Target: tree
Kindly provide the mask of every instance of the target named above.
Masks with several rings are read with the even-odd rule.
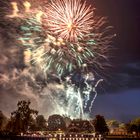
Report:
[[[136,134],[140,133],[140,118],[137,118],[133,120],[127,124],[126,123],[126,128],[128,133],[136,132]]]
[[[127,133],[131,133],[131,123],[130,122],[125,125],[125,126]]]
[[[116,120],[109,120],[108,119],[107,124],[109,128],[114,128],[112,129],[117,128],[119,127],[119,122]]]
[[[0,131],[3,131],[4,130],[7,123],[8,123],[8,119],[7,118],[2,112],[1,110],[0,112]]]
[[[90,133],[94,131],[94,126],[90,123],[91,122],[87,120],[75,119],[73,121],[72,119],[70,126],[69,124],[68,130],[69,132],[73,132],[82,133],[83,132]]]
[[[93,122],[95,128],[95,132],[102,134],[106,134],[104,133],[109,132],[109,130],[107,126],[106,122],[103,116],[99,115],[96,115],[96,116]]]
[[[71,123],[71,121],[72,121],[70,117],[63,115],[63,118],[65,122],[67,128]]]
[[[140,124],[140,118],[137,118],[133,120],[132,119],[131,124],[137,125],[135,126],[139,126]]]
[[[49,116],[48,121],[48,127],[46,128],[50,131],[54,131],[61,130],[63,131],[66,130],[66,124],[62,116],[58,115],[51,115],[53,116]]]
[[[45,131],[47,127],[46,126],[46,121],[43,115],[38,115],[36,118],[36,127],[38,131]]]
[[[33,121],[36,116],[38,112],[36,110],[30,109],[30,106],[31,102],[29,101],[21,100],[23,101],[19,101],[17,105],[18,109],[15,111],[11,113],[11,119],[8,125],[12,128],[9,129],[11,129],[10,131],[15,134],[20,134],[21,132],[24,133],[29,130],[30,130],[31,126],[33,125],[34,121]]]

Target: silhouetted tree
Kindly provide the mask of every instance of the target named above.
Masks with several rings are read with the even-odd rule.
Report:
[[[47,127],[46,125],[46,121],[43,115],[38,115],[36,118],[36,127],[38,131],[45,131]]]
[[[67,128],[70,124],[71,122],[72,121],[70,117],[63,115],[63,118],[65,122]]]
[[[105,120],[103,116],[99,115],[96,115],[96,117],[93,122],[95,128],[95,132],[102,134],[104,134],[108,132],[109,132],[109,130]]]
[[[70,126],[69,124],[68,131],[71,132],[75,132],[79,133],[84,132],[89,133],[94,131],[94,127],[90,122],[90,121],[78,119],[74,119],[76,120],[72,120]]]
[[[140,118],[137,118],[133,120],[127,124],[126,123],[126,128],[128,133],[136,132],[136,134],[139,134],[140,132]]]
[[[129,122],[130,123],[126,123],[125,126],[127,133],[131,133],[131,123]]]
[[[1,112],[3,111],[0,111],[0,131],[4,131],[5,127],[8,122],[8,120],[6,116]]]
[[[11,132],[15,134],[20,134],[21,132],[25,133],[28,129],[29,131],[32,125],[33,125],[34,121],[33,121],[36,116],[38,112],[37,111],[30,108],[30,106],[31,102],[29,101],[21,100],[23,101],[19,101],[17,105],[18,109],[15,111],[11,113],[11,119],[8,124],[7,127],[8,130],[9,128]]]
[[[138,118],[134,119],[131,123],[131,124],[136,126],[135,130],[136,130],[137,133],[140,133],[140,118]]]
[[[47,129],[50,131],[51,131],[64,130],[62,131],[66,130],[66,124],[62,116],[58,115],[51,115],[53,116],[49,116],[48,121],[48,125]]]

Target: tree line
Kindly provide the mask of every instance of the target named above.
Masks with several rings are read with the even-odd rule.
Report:
[[[139,133],[140,131],[140,118],[133,120],[126,124],[122,123],[121,124],[119,123],[115,120],[106,121],[104,117],[100,115],[96,115],[94,119],[90,120],[85,120],[79,119],[71,120],[70,117],[65,116],[61,116],[57,114],[56,114],[49,116],[48,120],[46,120],[44,116],[40,115],[38,111],[30,108],[31,103],[30,101],[22,100],[17,103],[17,110],[13,111],[9,119],[0,111],[0,132],[1,134],[16,135],[20,135],[21,133],[25,134],[29,132],[43,131],[47,131],[51,132],[55,131],[72,132],[79,132],[77,133],[84,132],[88,133],[95,132],[101,134],[106,134],[108,133],[110,128],[120,127],[121,128],[126,129],[127,132],[130,133],[134,132]]]

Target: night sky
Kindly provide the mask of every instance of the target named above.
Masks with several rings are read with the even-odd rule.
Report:
[[[109,118],[115,118],[124,121],[129,120],[138,116],[140,116],[140,108],[139,110],[140,104],[140,1],[138,0],[104,0],[106,1],[100,0],[96,0],[94,1],[99,13],[109,18],[109,20],[114,27],[117,35],[114,45],[117,49],[114,54],[115,58],[113,60],[113,66],[115,66],[115,70],[113,75],[112,76],[112,80],[109,80],[114,84],[110,86],[108,86],[108,90],[105,95],[100,95],[97,99],[94,108],[93,114],[100,114],[102,111],[102,114]]]
[[[117,119],[121,121],[128,121],[133,118],[140,117],[140,0],[90,0],[95,6],[97,15],[105,16],[108,17],[109,23],[111,25],[115,28],[113,30],[117,35],[113,44],[115,49],[112,53],[112,57],[111,62],[113,67],[110,72],[109,70],[110,78],[108,78],[108,82],[103,85],[101,93],[99,93],[98,97],[95,102],[92,113],[93,115],[98,114],[104,115],[107,119]],[[2,20],[0,20],[0,49],[1,47],[0,54],[1,52],[0,61],[0,73],[9,72],[14,67],[23,67],[17,64],[22,60],[22,56],[19,56],[19,60],[14,59],[7,55],[14,52],[9,52],[9,48],[6,47],[8,44],[10,47],[12,39],[7,42],[7,41],[12,35],[4,32],[7,31],[6,26],[3,26]],[[16,97],[17,100],[22,98],[22,96],[17,97],[16,93],[8,94],[9,89],[3,90],[4,87],[0,87],[0,109],[6,113],[11,111],[10,105],[11,106],[15,107],[15,103],[14,98]],[[0,0],[1,10],[2,8],[2,0]],[[11,103],[9,103],[9,100],[14,101]],[[8,59],[13,59],[11,61]]]

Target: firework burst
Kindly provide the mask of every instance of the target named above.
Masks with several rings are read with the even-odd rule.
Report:
[[[45,21],[46,25],[51,32],[53,32],[53,34],[58,36],[68,41],[78,41],[78,38],[83,38],[85,34],[89,34],[92,29],[93,19],[93,11],[91,7],[92,6],[87,6],[86,2],[82,3],[81,0],[76,0],[78,1],[72,0],[58,0],[56,1],[52,0],[48,7],[46,9],[46,17]]]
[[[108,66],[108,56],[109,48],[111,45],[112,39],[114,36],[110,31],[111,27],[106,24],[106,18],[102,17],[98,17],[94,15],[94,9],[85,2],[83,4],[81,0],[53,0],[45,5],[37,4],[36,0],[27,1],[23,1],[19,0],[18,2],[11,2],[12,12],[6,16],[9,18],[20,19],[19,22],[21,31],[21,35],[18,39],[22,44],[24,48],[24,56],[25,64],[31,66],[39,68],[49,75],[56,75],[60,80],[63,86],[65,85],[66,96],[65,98],[68,103],[65,110],[68,110],[68,116],[71,111],[73,115],[79,114],[78,116],[84,113],[84,109],[85,109],[90,105],[89,109],[90,111],[97,95],[96,88],[98,84],[102,81],[102,79],[95,81],[96,74],[103,73],[104,67]],[[74,82],[73,73],[78,71],[78,74],[83,75],[78,80],[78,82]],[[92,101],[89,105],[91,94],[96,93]],[[60,107],[59,104],[60,100],[54,102],[55,106],[57,105],[60,111]],[[50,98],[54,100],[54,95],[49,94]],[[93,76],[87,75],[90,73],[94,74]],[[22,6],[18,3],[22,3]],[[66,77],[68,73],[69,77]]]
[[[109,33],[110,27],[106,25],[106,18],[102,17],[93,16],[93,9],[90,5],[89,7],[85,1],[83,4],[81,0],[76,1],[72,0],[59,0],[55,2],[53,0],[45,5],[36,7],[36,3],[34,7],[31,3],[27,1],[23,1],[22,6],[23,4],[24,13],[18,9],[21,7],[15,2],[10,4],[13,6],[13,13],[8,17],[12,18],[16,17],[17,18],[21,18],[22,20],[21,26],[22,34],[21,38],[19,38],[25,48],[25,61],[29,61],[33,64],[35,64],[43,69],[43,71],[49,73],[50,71],[58,74],[59,75],[63,75],[64,72],[67,71],[71,72],[76,69],[82,70],[87,72],[92,69],[92,71],[102,70],[104,68],[103,61],[108,61],[108,57],[107,55],[113,35]]]

